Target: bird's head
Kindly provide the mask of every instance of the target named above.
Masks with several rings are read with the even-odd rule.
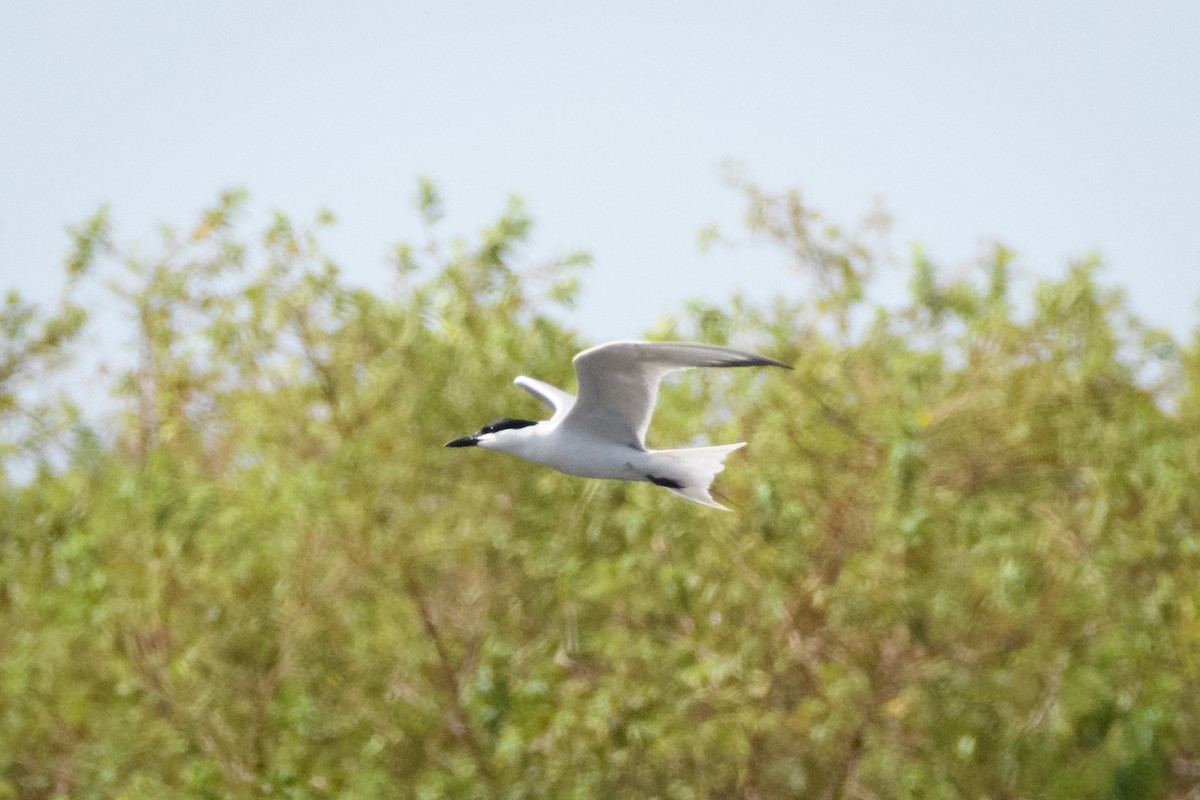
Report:
[[[529,436],[526,429],[538,424],[532,421],[509,418],[505,418],[488,424],[484,426],[476,433],[447,442],[446,447],[468,447],[475,446],[504,451],[513,450]]]

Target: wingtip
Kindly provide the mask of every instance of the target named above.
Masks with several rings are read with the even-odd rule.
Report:
[[[794,369],[792,366],[776,359],[756,353],[745,353],[748,358],[745,365],[750,366],[769,366],[778,367],[790,370]]]
[[[718,359],[707,365],[714,367],[778,367],[793,371],[792,366],[768,357],[752,353],[740,353],[729,359]]]

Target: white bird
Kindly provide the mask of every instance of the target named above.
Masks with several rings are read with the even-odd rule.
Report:
[[[448,442],[445,447],[476,446],[509,453],[575,477],[651,482],[698,504],[729,510],[712,499],[709,490],[727,455],[746,443],[670,450],[646,450],[644,439],[655,406],[659,384],[666,374],[687,368],[775,366],[790,369],[787,365],[763,356],[707,344],[616,341],[589,348],[572,359],[578,379],[578,397],[534,378],[519,375],[514,382],[553,408],[553,416],[540,422],[507,418],[490,423],[473,434]]]

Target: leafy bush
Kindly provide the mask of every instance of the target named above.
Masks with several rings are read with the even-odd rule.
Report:
[[[912,297],[877,309],[866,301],[877,264],[869,245],[877,220],[850,234],[828,225],[795,192],[774,194],[743,181],[749,231],[784,253],[798,274],[794,289],[769,303],[696,304],[651,335],[734,344],[794,363],[796,372],[693,372],[664,388],[651,444],[750,441],[718,483],[739,513],[717,514],[647,485],[584,482],[493,454],[443,450],[440,444],[498,416],[538,417],[543,410],[508,382],[522,372],[571,388],[570,356],[587,344],[562,322],[577,291],[581,255],[528,262],[529,217],[516,202],[473,241],[396,249],[394,290],[382,294],[349,285],[319,247],[326,214],[306,228],[280,216],[259,240],[238,223],[244,197],[231,192],[187,234],[169,233],[154,259],[115,246],[103,212],[76,231],[69,263],[73,284],[120,263],[111,283],[132,324],[128,367],[115,389],[120,413],[89,428],[67,400],[27,402],[29,387],[67,369],[85,314],[73,295],[47,320],[13,294],[0,317],[0,418],[5,432],[0,551],[0,797],[186,797],[1132,798],[1188,796],[1200,751],[1200,343],[1184,345],[1136,320],[1085,259],[1026,298],[1011,296],[1011,253],[997,246],[966,277],[946,282],[919,251],[912,259]],[[442,200],[423,183],[418,207],[435,227]]]

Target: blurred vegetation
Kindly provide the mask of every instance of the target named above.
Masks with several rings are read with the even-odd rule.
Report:
[[[692,372],[664,389],[651,444],[750,441],[718,482],[739,513],[718,514],[646,485],[580,481],[494,454],[443,451],[441,443],[498,416],[541,417],[544,409],[509,382],[523,372],[572,388],[570,357],[589,342],[564,325],[585,257],[530,258],[528,215],[517,202],[470,241],[439,242],[440,196],[423,182],[416,203],[431,232],[429,243],[396,247],[394,288],[381,293],[350,286],[320,248],[327,213],[306,227],[281,216],[259,238],[245,231],[242,195],[229,193],[188,232],[166,230],[155,255],[115,244],[105,211],[72,232],[67,299],[46,315],[11,293],[0,315],[0,480],[0,798],[629,798],[1187,798],[1200,783],[1200,340],[1182,344],[1137,320],[1086,258],[1026,296],[1012,296],[1012,253],[996,245],[959,278],[945,279],[919,250],[911,260],[911,297],[870,305],[878,218],[848,232],[829,224],[795,192],[775,194],[742,180],[750,236],[777,248],[798,275],[772,303],[697,303],[650,335],[734,344],[794,363],[796,373]],[[28,400],[32,387],[69,372],[86,318],[74,286],[106,283],[127,314],[129,348],[112,418],[91,422],[65,398]],[[107,390],[100,384],[73,393],[88,400]]]

